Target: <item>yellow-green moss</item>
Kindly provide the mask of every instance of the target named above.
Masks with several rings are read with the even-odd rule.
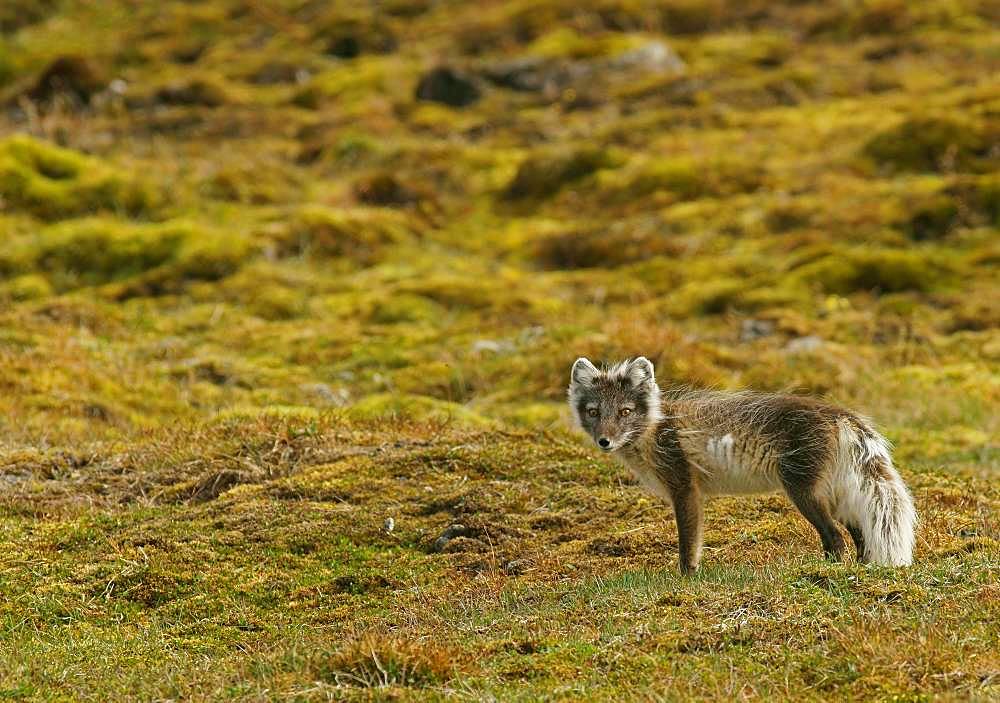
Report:
[[[16,301],[34,300],[47,297],[53,293],[53,288],[46,278],[38,274],[24,274],[13,278],[0,284],[0,298],[7,297]]]
[[[596,38],[583,36],[567,26],[552,31],[538,38],[527,47],[527,53],[545,57],[583,59],[612,56],[634,47],[641,42],[641,38],[636,38],[626,35],[608,35]]]
[[[890,292],[909,291],[928,291],[946,284],[952,280],[955,272],[955,264],[939,251],[923,250],[860,249],[834,253],[801,267],[796,273],[796,278],[809,286],[816,286],[829,293],[846,294],[861,291]]]
[[[763,183],[763,173],[761,168],[750,163],[722,157],[715,157],[706,161],[700,161],[690,158],[671,158],[659,160],[646,160],[632,172],[626,185],[609,188],[614,202],[625,203],[641,199],[659,192],[664,192],[684,201],[705,197],[715,197],[755,191]]]
[[[400,393],[384,393],[369,396],[349,406],[346,410],[348,417],[365,420],[383,419],[397,417],[410,420],[449,423],[479,427],[487,427],[493,424],[490,420],[459,404],[419,395]]]
[[[446,313],[441,305],[424,296],[402,293],[397,293],[375,303],[370,316],[371,321],[381,324],[393,324],[403,322],[439,322]]]
[[[533,255],[544,267],[558,269],[597,268],[611,268],[635,262],[645,261],[655,256],[673,256],[681,253],[682,247],[675,237],[663,228],[659,230],[640,229],[628,223],[621,223],[606,229],[573,231],[543,237],[533,245]]]
[[[97,159],[20,134],[0,142],[0,195],[10,208],[23,210],[37,217],[50,220],[105,211],[112,211],[132,215],[150,215],[160,203],[161,197],[141,179],[117,170]]]
[[[349,208],[341,209],[309,204],[294,212],[287,221],[265,231],[266,246],[277,256],[334,257],[343,258],[364,265],[370,265],[382,259],[393,245],[411,241],[413,237],[412,224],[405,214],[374,208]]]
[[[234,272],[254,251],[247,238],[202,228],[192,223],[173,221],[160,224],[133,224],[105,218],[87,218],[53,225],[33,235],[19,237],[8,250],[0,255],[0,270],[13,274],[40,273],[58,290],[114,283],[117,295],[155,294],[179,289],[190,280],[214,280]]]
[[[989,168],[988,152],[995,146],[999,133],[995,130],[991,133],[975,122],[951,117],[911,117],[872,137],[864,147],[864,153],[881,166],[898,171],[978,171]]]
[[[530,156],[521,163],[514,177],[506,187],[504,195],[509,200],[533,199],[549,197],[559,191],[563,186],[583,178],[600,169],[612,166],[614,161],[605,150],[590,148],[581,148],[567,151]]]

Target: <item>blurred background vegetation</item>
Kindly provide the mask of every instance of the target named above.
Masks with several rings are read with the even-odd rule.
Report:
[[[364,442],[423,442],[448,428],[453,445],[484,431],[488,448],[519,437],[518,466],[548,470],[566,460],[611,495],[611,465],[550,446],[566,423],[563,401],[569,366],[578,354],[606,360],[643,354],[655,361],[662,384],[779,389],[824,395],[871,413],[888,432],[906,469],[924,473],[917,483],[984,533],[983,483],[948,487],[953,476],[996,482],[1000,426],[1000,5],[989,0],[797,0],[792,2],[705,0],[211,0],[5,0],[0,6],[0,454],[6,515],[22,518],[7,540],[38,536],[37,549],[82,549],[40,582],[16,572],[24,594],[101,557],[64,532],[115,541],[120,527],[91,525],[88,510],[154,508],[195,519],[185,508],[230,492],[232,501],[256,501],[248,487],[271,486],[268,500],[377,501],[382,494],[324,478],[275,489],[308,456],[331,460],[321,447],[361,442],[347,428],[367,427]],[[152,587],[154,604],[206,589],[162,572]],[[963,539],[944,516],[925,549],[959,549]],[[414,487],[411,523],[433,532],[441,521]],[[380,539],[352,523],[333,523],[361,544]],[[471,464],[515,471],[484,447]],[[66,611],[38,607],[28,619],[38,629]],[[317,524],[313,540],[355,565]],[[60,592],[69,601],[98,586],[70,582]],[[518,515],[521,502],[476,502]],[[743,558],[738,529],[729,544]]]
[[[657,361],[666,382],[794,389],[845,396],[919,366],[924,384],[947,372],[980,389],[1000,354],[997,272],[1000,205],[996,6],[976,0],[756,3],[626,0],[467,3],[408,0],[385,2],[230,1],[145,3],[30,1],[4,3],[0,55],[4,139],[0,144],[1,297],[4,302],[5,436],[109,437],[235,407],[382,405],[456,403],[478,414],[536,425],[556,422],[566,366],[577,353],[606,358],[643,352]]]

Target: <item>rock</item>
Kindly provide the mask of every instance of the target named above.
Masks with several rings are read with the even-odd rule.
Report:
[[[668,72],[681,73],[686,70],[686,64],[671,48],[661,41],[651,41],[637,48],[614,57],[609,63],[613,68],[638,69],[654,72]]]
[[[425,75],[420,81],[417,87],[415,96],[419,100],[442,103],[454,107],[463,107],[473,104],[481,98],[481,91],[470,77],[449,67],[443,66],[434,69]]]
[[[326,383],[307,383],[300,386],[301,390],[308,393],[317,395],[325,401],[334,405],[339,406],[345,405],[350,398],[350,392],[345,388],[334,389]]]
[[[740,341],[746,342],[769,336],[774,333],[775,326],[773,321],[748,318],[742,321],[740,333]]]
[[[475,341],[472,345],[472,352],[480,354],[487,352],[495,354],[499,354],[514,351],[514,346],[510,341],[500,340],[481,339]]]
[[[525,559],[516,559],[510,561],[504,565],[503,569],[506,574],[513,576],[521,575],[530,570],[531,564],[529,560]]]
[[[383,527],[383,531],[388,534],[393,532],[395,525],[394,519],[391,517],[389,517],[384,520]]]
[[[434,543],[434,551],[440,552],[444,550],[448,543],[457,538],[467,536],[468,530],[464,525],[455,523],[444,530]]]
[[[686,71],[686,64],[668,45],[658,41],[653,41],[612,58],[583,61],[537,57],[527,57],[487,64],[478,70],[482,78],[496,86],[516,91],[540,93],[551,99],[558,97],[568,88],[573,88],[578,92],[588,87],[589,82],[610,70],[673,73],[680,74]]]
[[[812,335],[792,339],[785,347],[785,351],[792,354],[814,351],[822,346],[824,342],[819,336]]]
[[[306,82],[310,76],[309,70],[294,63],[278,61],[269,61],[261,66],[249,77],[249,81],[254,84],[260,85],[299,84]]]
[[[88,103],[94,94],[101,91],[107,83],[94,64],[84,57],[74,56],[63,56],[56,59],[41,73],[32,86],[24,92],[24,96],[34,101],[45,102],[52,100],[57,95],[69,96],[82,103]]]
[[[552,60],[535,57],[528,57],[509,61],[505,61],[488,65],[479,70],[482,77],[491,83],[500,87],[521,92],[537,92],[553,98],[557,96],[567,87],[591,74],[591,68],[584,63]]]

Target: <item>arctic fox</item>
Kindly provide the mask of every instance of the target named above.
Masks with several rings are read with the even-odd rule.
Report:
[[[893,465],[887,440],[875,431],[868,420],[852,412],[816,400],[786,395],[745,392],[682,391],[661,395],[650,360],[640,357],[599,370],[586,358],[578,358],[572,368],[568,396],[573,417],[601,449],[619,458],[649,491],[673,504],[678,533],[680,570],[686,574],[697,570],[701,554],[704,498],[713,495],[783,490],[820,535],[824,552],[831,558],[842,559],[846,544],[834,520],[844,524],[854,543],[859,561],[892,566],[910,565],[917,517],[909,491]]]

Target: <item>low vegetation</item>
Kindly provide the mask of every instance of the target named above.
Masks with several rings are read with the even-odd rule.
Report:
[[[1000,206],[996,11],[974,0],[749,3],[393,0],[373,6],[293,0],[136,3],[16,0],[0,8],[0,695],[12,700],[781,699],[991,700],[1000,696],[1000,489]],[[914,567],[902,571],[823,562],[812,530],[780,495],[721,498],[709,504],[703,573],[679,577],[671,512],[569,430],[564,391],[575,356],[609,360],[639,354],[654,360],[662,386],[753,387],[821,395],[864,411],[889,435],[922,517]]]

